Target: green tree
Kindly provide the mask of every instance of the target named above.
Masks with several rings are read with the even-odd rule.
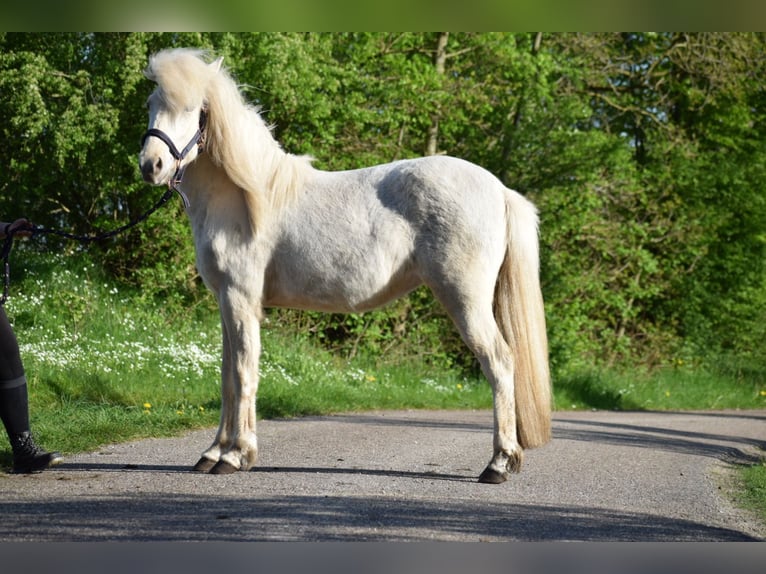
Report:
[[[764,37],[760,34],[612,33],[582,34],[443,33],[262,33],[0,34],[0,129],[6,145],[0,148],[0,200],[5,219],[24,215],[38,223],[82,233],[119,226],[143,213],[162,193],[142,183],[136,163],[140,137],[146,127],[145,100],[153,86],[141,74],[150,53],[169,46],[196,46],[220,54],[288,152],[313,155],[320,169],[349,169],[432,153],[446,153],[478,163],[536,202],[540,209],[543,284],[554,368],[565,369],[582,364],[661,364],[676,355],[702,359],[716,353],[762,361],[766,324],[766,201],[764,197]],[[474,365],[444,313],[425,290],[382,310],[352,317],[276,311],[273,316],[344,354],[414,352],[435,361]],[[132,232],[95,247],[106,270],[155,297],[189,300],[204,293],[195,276],[188,226],[178,201]],[[57,242],[49,237],[39,240],[43,249]]]
[[[644,200],[630,208],[636,221],[643,221],[648,232],[645,249],[656,261],[663,290],[642,305],[642,321],[679,337],[684,345],[695,347],[691,352],[704,354],[727,348],[752,353],[760,349],[753,336],[762,340],[764,277],[764,227],[766,223],[763,195],[763,99],[761,86],[764,72],[763,37],[757,34],[619,34],[578,36],[571,43],[594,59],[583,91],[591,96],[600,130],[620,135],[632,149]]]
[[[0,120],[5,140],[13,143],[0,149],[0,165],[4,174],[0,179],[0,198],[6,218],[24,216],[39,224],[81,234],[109,230],[135,219],[157,200],[161,192],[142,183],[137,167],[140,136],[146,128],[145,101],[151,86],[142,74],[149,52],[170,45],[198,39],[176,35],[67,33],[63,34],[4,34],[0,40]],[[177,247],[189,244],[186,225],[178,207],[156,213],[146,224],[115,239],[92,245],[91,249],[98,250],[105,267],[122,279],[164,295],[178,292],[186,283],[180,280],[193,274],[192,250]],[[46,236],[41,242],[43,248],[77,247]]]

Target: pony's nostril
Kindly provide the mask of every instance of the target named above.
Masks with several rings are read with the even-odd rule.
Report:
[[[157,173],[161,171],[163,166],[163,163],[161,158],[158,158],[155,164],[155,172],[157,172]]]
[[[142,175],[145,181],[152,182],[154,178],[158,173],[158,169],[157,165],[162,163],[160,162],[155,162],[148,160],[141,163],[140,167]]]

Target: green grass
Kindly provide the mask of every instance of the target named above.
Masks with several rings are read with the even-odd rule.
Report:
[[[42,445],[68,454],[92,449],[104,444],[144,437],[174,435],[189,429],[216,425],[220,414],[220,323],[211,298],[188,309],[176,309],[147,300],[138,293],[125,291],[101,277],[96,266],[79,256],[62,257],[24,253],[24,267],[15,264],[12,297],[5,306],[16,332],[28,378],[33,431]],[[346,362],[293,334],[285,334],[267,321],[264,326],[258,413],[261,418],[285,417],[380,408],[490,408],[491,398],[487,384],[482,379],[466,377],[449,370],[438,371],[418,365]],[[10,451],[0,446],[0,465],[9,466]]]
[[[173,436],[190,429],[216,426],[220,413],[220,324],[211,298],[183,307],[162,304],[107,281],[83,255],[55,256],[26,252],[23,248],[14,250],[12,296],[5,307],[17,333],[29,382],[32,428],[41,445],[67,454],[95,449],[101,445],[145,437]],[[264,323],[260,386],[256,411],[261,418],[287,417],[337,412],[403,408],[490,409],[492,396],[484,378],[463,375],[455,370],[398,358],[396,363],[358,358],[348,362],[315,346],[299,333],[285,333],[273,321]],[[686,410],[766,408],[766,368],[758,365],[746,369],[730,363],[714,372],[678,362],[653,372],[581,369],[555,375],[554,404],[557,410]],[[764,505],[763,468],[756,467],[751,471],[761,482],[748,481],[756,504]],[[0,444],[0,468],[10,466],[9,446]]]
[[[754,378],[740,376],[730,373],[717,373],[676,365],[647,372],[636,370],[629,373],[617,371],[582,370],[560,376],[554,383],[555,408],[559,410],[599,409],[604,410],[710,410],[766,408],[766,372]]]
[[[744,488],[741,498],[738,501],[742,506],[751,510],[757,514],[762,522],[766,524],[766,460],[760,464],[744,467],[740,470],[740,475]]]
[[[181,341],[178,331],[148,334],[142,331],[139,340],[108,338],[100,342],[91,336],[72,338],[59,334],[58,342],[21,344],[29,380],[34,432],[44,444],[69,453],[92,449],[102,444],[141,437],[172,435],[184,430],[216,425],[220,414],[219,349],[217,326],[208,334],[200,321],[191,331],[201,338],[196,342]],[[358,410],[412,408],[491,408],[491,397],[487,383],[480,379],[470,379],[448,372],[430,374],[399,365],[362,366],[358,363],[349,364],[309,345],[266,330],[261,365],[261,384],[258,395],[257,409],[259,418],[288,417]]]

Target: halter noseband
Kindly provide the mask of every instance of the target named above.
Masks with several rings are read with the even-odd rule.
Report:
[[[177,192],[183,200],[185,208],[188,208],[190,204],[187,196],[179,187],[181,183],[186,166],[182,166],[181,162],[196,145],[198,148],[198,154],[204,150],[205,130],[207,118],[207,110],[203,107],[200,111],[199,126],[196,132],[183,150],[179,151],[174,143],[166,133],[156,128],[151,128],[146,131],[142,137],[141,142],[142,149],[147,139],[152,136],[156,137],[165,143],[176,162],[176,170],[172,178],[168,183],[168,187]]]

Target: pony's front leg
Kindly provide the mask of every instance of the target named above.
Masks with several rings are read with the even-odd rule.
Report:
[[[225,322],[222,315],[221,319],[222,333],[221,393],[221,412],[219,426],[213,443],[203,452],[201,457],[194,467],[194,471],[208,472],[217,464],[223,451],[227,449],[230,442],[228,431],[230,414],[234,397],[233,392],[234,387],[231,346]]]
[[[194,469],[215,474],[227,474],[240,470],[249,470],[257,461],[257,450],[255,402],[259,379],[260,329],[257,311],[245,297],[229,297],[221,302],[223,342],[222,387],[222,410],[218,432],[214,442],[204,453]]]

